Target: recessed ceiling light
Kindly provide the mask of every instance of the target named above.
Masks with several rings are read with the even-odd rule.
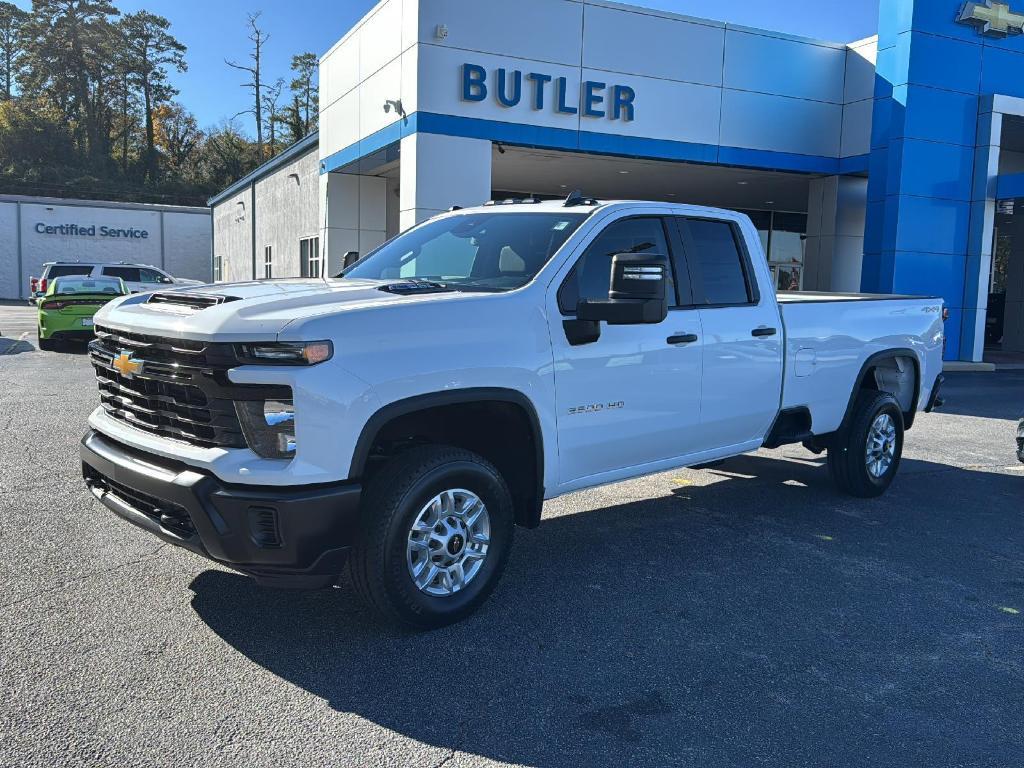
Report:
[[[748,185],[749,182],[747,181],[738,181],[737,184],[743,186]]]
[[[619,173],[625,175],[625,174],[629,174],[629,171],[627,170],[620,170]]]
[[[567,185],[563,184],[559,186],[563,189],[567,188]]]
[[[769,205],[773,205],[775,201],[769,200],[770,201],[765,201],[765,204]]]

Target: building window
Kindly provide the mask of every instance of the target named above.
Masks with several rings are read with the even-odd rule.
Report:
[[[213,273],[213,282],[220,282],[222,278],[222,269],[221,258],[219,254],[215,253],[214,252],[212,269]]]
[[[316,278],[321,277],[321,259],[319,247],[319,237],[300,239],[300,254],[301,276]]]
[[[272,246],[266,245],[264,251],[264,279],[268,279],[272,278]]]

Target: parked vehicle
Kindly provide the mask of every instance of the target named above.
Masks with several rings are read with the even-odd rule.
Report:
[[[38,345],[40,350],[53,350],[57,341],[87,340],[93,337],[93,317],[100,308],[111,300],[128,293],[127,286],[118,278],[103,277],[97,278],[74,276],[61,276],[50,281],[46,293],[38,302]]]
[[[168,291],[122,299],[100,311],[91,354],[101,396],[81,448],[85,480],[94,495],[115,513],[161,538],[270,583],[313,587],[333,584],[347,561],[357,592],[382,616],[414,626],[435,627],[466,617],[491,593],[508,558],[515,526],[537,527],[543,501],[572,491],[795,442],[823,452],[837,487],[858,497],[878,496],[890,485],[900,463],[904,430],[936,401],[942,379],[943,305],[938,298],[775,293],[757,233],[747,216],[725,210],[644,202],[599,203],[574,194],[563,203],[526,201],[453,211],[420,224],[360,259],[338,279],[253,282]]]
[[[186,285],[193,286],[202,285],[201,281],[173,277],[165,271],[152,266],[122,262],[115,263],[77,262],[49,262],[45,264],[41,277],[30,277],[29,290],[29,304],[35,304],[39,297],[46,293],[50,281],[61,276],[105,277],[123,280],[130,292],[152,291],[164,287],[175,285],[182,286]]]

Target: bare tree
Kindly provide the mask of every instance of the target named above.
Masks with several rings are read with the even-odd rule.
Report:
[[[264,33],[257,24],[261,13],[257,12],[248,14],[247,24],[250,30],[248,38],[254,45],[249,57],[252,61],[252,65],[245,65],[225,59],[225,63],[230,67],[249,73],[251,79],[247,82],[242,84],[242,87],[251,89],[253,94],[253,108],[241,111],[235,115],[252,114],[255,120],[257,138],[256,145],[258,156],[262,159],[264,154],[263,131],[263,94],[267,87],[261,80],[261,64],[262,48],[270,38],[269,34]]]

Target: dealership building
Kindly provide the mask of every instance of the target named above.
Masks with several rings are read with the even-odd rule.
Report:
[[[522,0],[504,9],[471,0],[383,0],[341,38],[320,60],[320,131],[214,198],[214,268],[222,279],[337,273],[347,251],[365,253],[385,239],[454,205],[475,205],[489,199],[526,196],[559,197],[577,188],[602,199],[641,198],[745,210],[755,222],[780,289],[913,293],[943,296],[948,309],[946,358],[979,362],[987,345],[1024,352],[1024,210],[1024,95],[1024,10],[991,0],[881,0],[878,36],[855,42],[827,42],[597,0]]]
[[[0,299],[28,299],[30,277],[40,276],[45,263],[54,261],[125,262],[156,266],[177,277],[209,281],[211,277],[212,231],[209,208],[77,200],[0,194]]]

